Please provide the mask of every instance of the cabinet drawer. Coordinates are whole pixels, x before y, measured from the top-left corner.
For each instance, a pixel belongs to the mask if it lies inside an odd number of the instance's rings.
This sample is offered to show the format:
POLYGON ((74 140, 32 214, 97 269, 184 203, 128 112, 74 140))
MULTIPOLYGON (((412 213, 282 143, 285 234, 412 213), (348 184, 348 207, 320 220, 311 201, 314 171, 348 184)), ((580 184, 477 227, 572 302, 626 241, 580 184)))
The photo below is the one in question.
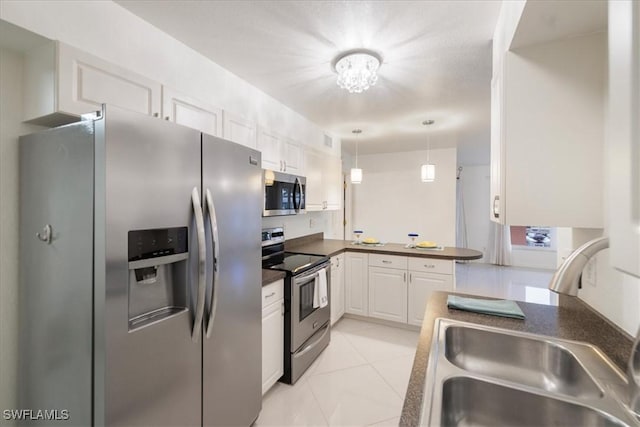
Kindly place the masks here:
POLYGON ((266 286, 262 287, 262 307, 263 309, 269 305, 280 300, 284 298, 284 280, 281 279, 266 286))
POLYGON ((401 256, 388 255, 374 254, 369 254, 369 266, 374 266, 387 268, 402 269, 407 270, 407 257, 401 256))
POLYGON ((414 271, 434 273, 445 274, 453 274, 453 260, 444 260, 440 259, 426 258, 410 257, 408 263, 408 269, 414 271))

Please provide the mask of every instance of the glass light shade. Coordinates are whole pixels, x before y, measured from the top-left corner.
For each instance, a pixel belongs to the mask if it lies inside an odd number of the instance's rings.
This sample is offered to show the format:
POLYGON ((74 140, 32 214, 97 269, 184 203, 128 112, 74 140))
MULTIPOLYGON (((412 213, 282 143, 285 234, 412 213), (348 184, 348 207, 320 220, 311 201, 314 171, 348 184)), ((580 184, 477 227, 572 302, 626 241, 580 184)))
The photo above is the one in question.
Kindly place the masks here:
POLYGON ((362 169, 358 168, 352 168, 350 171, 351 179, 351 183, 355 184, 359 184, 362 182, 362 178, 363 174, 362 173, 362 169))
POLYGON ((361 93, 377 83, 377 71, 380 66, 380 59, 373 55, 365 52, 360 52, 347 55, 339 59, 335 65, 335 69, 338 75, 337 82, 338 86, 347 90, 351 93, 361 93))
POLYGON ((435 179, 435 165, 433 164, 425 164, 421 166, 421 178, 422 182, 433 182, 435 179))

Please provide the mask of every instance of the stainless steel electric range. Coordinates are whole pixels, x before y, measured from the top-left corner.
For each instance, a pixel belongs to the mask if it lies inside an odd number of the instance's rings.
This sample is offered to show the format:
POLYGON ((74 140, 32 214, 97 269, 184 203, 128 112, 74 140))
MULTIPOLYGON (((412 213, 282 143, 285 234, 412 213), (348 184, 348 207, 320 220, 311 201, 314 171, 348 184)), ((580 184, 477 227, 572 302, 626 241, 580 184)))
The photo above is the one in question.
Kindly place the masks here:
POLYGON ((285 252, 284 245, 284 232, 282 228, 263 229, 262 236, 262 267, 286 272, 285 285, 285 326, 284 349, 284 374, 280 381, 289 384, 294 384, 330 342, 330 303, 323 307, 317 303, 317 294, 322 274, 326 277, 327 300, 330 301, 330 263, 328 257, 315 255, 285 252), (314 305, 314 295, 316 300, 314 305))

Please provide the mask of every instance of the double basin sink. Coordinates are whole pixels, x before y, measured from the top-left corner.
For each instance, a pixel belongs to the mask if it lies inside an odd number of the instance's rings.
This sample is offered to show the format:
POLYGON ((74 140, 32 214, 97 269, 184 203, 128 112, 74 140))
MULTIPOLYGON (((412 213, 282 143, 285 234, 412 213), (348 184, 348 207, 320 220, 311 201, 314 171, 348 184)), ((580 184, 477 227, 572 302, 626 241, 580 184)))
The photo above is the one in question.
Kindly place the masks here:
POLYGON ((428 364, 423 403, 421 425, 439 426, 640 426, 640 423, 622 403, 627 391, 626 377, 602 352, 589 344, 494 328, 446 319, 437 319, 428 364))

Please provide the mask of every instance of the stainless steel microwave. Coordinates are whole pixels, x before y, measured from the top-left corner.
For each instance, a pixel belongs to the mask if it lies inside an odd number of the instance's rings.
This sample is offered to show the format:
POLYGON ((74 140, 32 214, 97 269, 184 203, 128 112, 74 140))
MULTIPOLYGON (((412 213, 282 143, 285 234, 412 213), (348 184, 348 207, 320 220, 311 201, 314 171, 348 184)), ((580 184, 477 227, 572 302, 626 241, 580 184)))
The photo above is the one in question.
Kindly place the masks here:
POLYGON ((264 203, 263 216, 271 216, 292 215, 306 213, 306 179, 305 177, 267 170, 263 170, 264 203))

